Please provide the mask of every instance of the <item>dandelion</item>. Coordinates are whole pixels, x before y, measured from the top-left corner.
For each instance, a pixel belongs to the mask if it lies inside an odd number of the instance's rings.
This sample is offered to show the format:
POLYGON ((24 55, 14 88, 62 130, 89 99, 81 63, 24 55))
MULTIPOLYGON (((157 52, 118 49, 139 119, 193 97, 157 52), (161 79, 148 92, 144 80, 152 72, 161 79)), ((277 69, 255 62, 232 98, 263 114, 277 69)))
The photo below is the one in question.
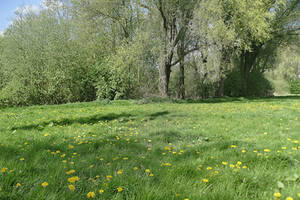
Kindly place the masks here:
POLYGON ((212 170, 212 167, 208 167, 205 169, 209 170, 212 170))
POLYGON ((87 194, 87 198, 94 198, 95 197, 95 193, 94 192, 90 192, 87 194))
POLYGON ((119 175, 123 173, 123 169, 122 171, 121 169, 117 171, 118 176, 119 175))
POLYGON ((208 182, 208 179, 202 179, 203 182, 206 183, 208 182))
POLYGON ((228 163, 223 161, 222 163, 223 165, 227 165, 228 163))
POLYGON ((293 198, 291 197, 287 197, 286 200, 293 200, 293 198))
POLYGON ((43 182, 41 185, 45 188, 46 187, 49 185, 47 182, 43 182))
POLYGON ((65 173, 68 175, 76 172, 74 171, 76 170, 71 169, 73 170, 71 170, 65 173))
POLYGON ((73 185, 69 185, 68 188, 73 191, 75 190, 75 186, 73 185))
POLYGON ((118 192, 122 192, 123 190, 123 188, 122 187, 118 187, 117 190, 118 192))
POLYGON ((145 171, 146 173, 150 173, 150 169, 146 169, 145 171))
POLYGON ((107 179, 111 179, 113 177, 111 175, 107 175, 106 177, 107 179))
POLYGON ((79 180, 79 177, 77 176, 73 177, 72 177, 67 180, 71 183, 73 183, 79 180))
POLYGON ((7 168, 2 168, 0 171, 2 173, 3 173, 7 170, 9 169, 7 168))
POLYGON ((137 171, 138 169, 138 167, 133 167, 133 170, 137 171))
POLYGON ((19 187, 22 185, 19 183, 18 182, 16 186, 19 187))
POLYGON ((271 151, 270 149, 264 149, 264 152, 268 152, 267 153, 271 151))
POLYGON ((277 192, 275 192, 274 195, 274 197, 279 198, 281 197, 281 193, 277 192))
POLYGON ((152 173, 148 176, 153 177, 155 175, 152 173))
POLYGON ((103 194, 104 192, 103 188, 102 190, 101 188, 99 191, 99 194, 103 194))
POLYGON ((20 158, 20 161, 24 161, 25 159, 24 158, 20 158))

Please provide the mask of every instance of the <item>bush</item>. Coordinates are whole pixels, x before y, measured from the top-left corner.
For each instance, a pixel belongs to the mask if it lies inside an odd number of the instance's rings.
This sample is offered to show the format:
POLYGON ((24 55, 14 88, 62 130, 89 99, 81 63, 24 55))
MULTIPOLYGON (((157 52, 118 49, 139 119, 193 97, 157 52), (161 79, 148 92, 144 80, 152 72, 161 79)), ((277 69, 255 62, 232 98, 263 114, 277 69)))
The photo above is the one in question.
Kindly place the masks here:
POLYGON ((291 94, 300 94, 300 78, 292 80, 290 82, 290 90, 291 94))

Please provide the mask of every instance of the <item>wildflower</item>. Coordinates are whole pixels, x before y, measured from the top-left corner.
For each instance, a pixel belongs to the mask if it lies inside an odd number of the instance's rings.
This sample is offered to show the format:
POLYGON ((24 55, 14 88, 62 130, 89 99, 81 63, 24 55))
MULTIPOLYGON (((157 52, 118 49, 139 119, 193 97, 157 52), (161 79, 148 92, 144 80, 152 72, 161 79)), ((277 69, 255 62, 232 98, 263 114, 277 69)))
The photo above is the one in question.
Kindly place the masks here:
POLYGON ((8 171, 8 168, 2 168, 0 172, 4 173, 7 169, 8 171))
POLYGON ((47 182, 43 182, 41 185, 44 187, 47 187, 49 184, 47 182))
POLYGON ((18 182, 16 186, 19 187, 22 185, 19 183, 18 182))
POLYGON ((71 169, 73 170, 71 170, 65 173, 68 175, 76 172, 74 171, 76 170, 71 169))
POLYGON ((149 176, 153 177, 154 175, 152 172, 149 176))
POLYGON ((123 169, 122 171, 121 169, 117 171, 118 176, 119 175, 123 173, 123 169))
POLYGON ((75 186, 73 185, 69 185, 68 188, 73 191, 75 190, 75 186))
POLYGON ((243 162, 239 161, 238 160, 237 165, 241 165, 242 163, 243 162))
POLYGON ((123 188, 122 187, 118 187, 117 190, 118 192, 122 192, 123 190, 123 188))
POLYGON ((24 158, 20 158, 20 161, 24 161, 25 159, 24 158))
POLYGON ((138 170, 138 167, 133 167, 133 170, 136 170, 134 171, 138 170))
POLYGON ((77 176, 73 177, 72 177, 67 180, 71 183, 73 183, 79 180, 79 177, 77 176))
POLYGON ((94 192, 90 192, 87 194, 87 198, 94 198, 95 197, 95 193, 94 192))
POLYGON ((113 177, 111 175, 107 175, 106 177, 107 179, 111 179, 113 177))
POLYGON ((231 145, 231 148, 236 148, 238 146, 235 145, 231 145))
POLYGON ((2 188, 0 186, 0 192, 2 192, 2 188))
POLYGON ((207 170, 211 170, 213 168, 211 167, 207 167, 207 170))
POLYGON ((208 179, 202 179, 203 182, 206 183, 208 182, 208 179))
POLYGON ((146 169, 145 171, 146 173, 150 173, 150 169, 146 169))
POLYGON ((101 189, 99 190, 99 194, 101 194, 105 192, 103 191, 105 190, 101 189))
POLYGON ((293 200, 293 198, 291 197, 287 197, 286 200, 293 200))
POLYGON ((227 165, 228 163, 223 161, 222 163, 223 165, 227 165))
POLYGON ((264 149, 264 152, 270 152, 272 150, 268 149, 264 149))
POLYGON ((274 197, 279 198, 281 197, 281 194, 279 192, 275 192, 274 195, 274 197))

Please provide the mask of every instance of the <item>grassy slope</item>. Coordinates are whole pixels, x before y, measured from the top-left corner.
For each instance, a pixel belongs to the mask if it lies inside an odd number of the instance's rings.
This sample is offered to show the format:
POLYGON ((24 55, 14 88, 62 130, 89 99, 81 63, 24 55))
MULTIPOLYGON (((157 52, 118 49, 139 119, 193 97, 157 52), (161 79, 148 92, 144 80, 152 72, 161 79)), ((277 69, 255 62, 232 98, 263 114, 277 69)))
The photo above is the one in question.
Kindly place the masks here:
POLYGON ((274 199, 273 193, 280 191, 284 200, 288 195, 299 199, 296 194, 300 192, 300 170, 299 166, 300 156, 300 122, 300 98, 286 99, 245 100, 219 103, 157 103, 140 105, 127 101, 119 101, 106 106, 96 102, 53 106, 40 106, 21 108, 8 108, 0 111, 0 171, 0 199, 85 199, 88 192, 94 191, 98 199, 187 199, 274 199), (80 180, 73 184, 77 188, 73 191, 68 189, 68 177, 78 176, 80 180), (50 183, 45 189, 40 185, 44 182, 50 183), (284 188, 278 188, 278 181, 283 182, 284 188), (72 175, 65 174, 72 169, 76 170, 72 175), (117 191, 118 186, 123 188, 122 192, 117 191), (107 174, 113 177, 107 179, 107 174), (207 184, 202 179, 208 179, 207 184), (100 189, 105 193, 99 194, 100 189), (118 169, 123 172, 118 174, 118 169), (150 172, 144 172, 148 168, 150 172), (17 187, 18 182, 21 186, 17 187))

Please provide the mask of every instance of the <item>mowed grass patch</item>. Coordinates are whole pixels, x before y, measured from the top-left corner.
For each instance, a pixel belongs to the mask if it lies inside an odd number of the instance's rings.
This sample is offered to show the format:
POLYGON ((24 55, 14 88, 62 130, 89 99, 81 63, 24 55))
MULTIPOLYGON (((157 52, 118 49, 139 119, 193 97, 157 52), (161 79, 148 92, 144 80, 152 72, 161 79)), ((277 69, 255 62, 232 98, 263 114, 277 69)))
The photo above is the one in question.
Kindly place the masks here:
POLYGON ((280 193, 281 199, 289 198, 300 199, 300 98, 244 99, 198 102, 155 102, 147 104, 140 104, 135 101, 115 101, 109 104, 100 102, 69 104, 56 106, 40 106, 0 109, 0 199, 85 199, 89 197, 97 199, 143 199, 147 200, 194 199, 222 200, 227 199, 275 199, 274 193, 280 193))

